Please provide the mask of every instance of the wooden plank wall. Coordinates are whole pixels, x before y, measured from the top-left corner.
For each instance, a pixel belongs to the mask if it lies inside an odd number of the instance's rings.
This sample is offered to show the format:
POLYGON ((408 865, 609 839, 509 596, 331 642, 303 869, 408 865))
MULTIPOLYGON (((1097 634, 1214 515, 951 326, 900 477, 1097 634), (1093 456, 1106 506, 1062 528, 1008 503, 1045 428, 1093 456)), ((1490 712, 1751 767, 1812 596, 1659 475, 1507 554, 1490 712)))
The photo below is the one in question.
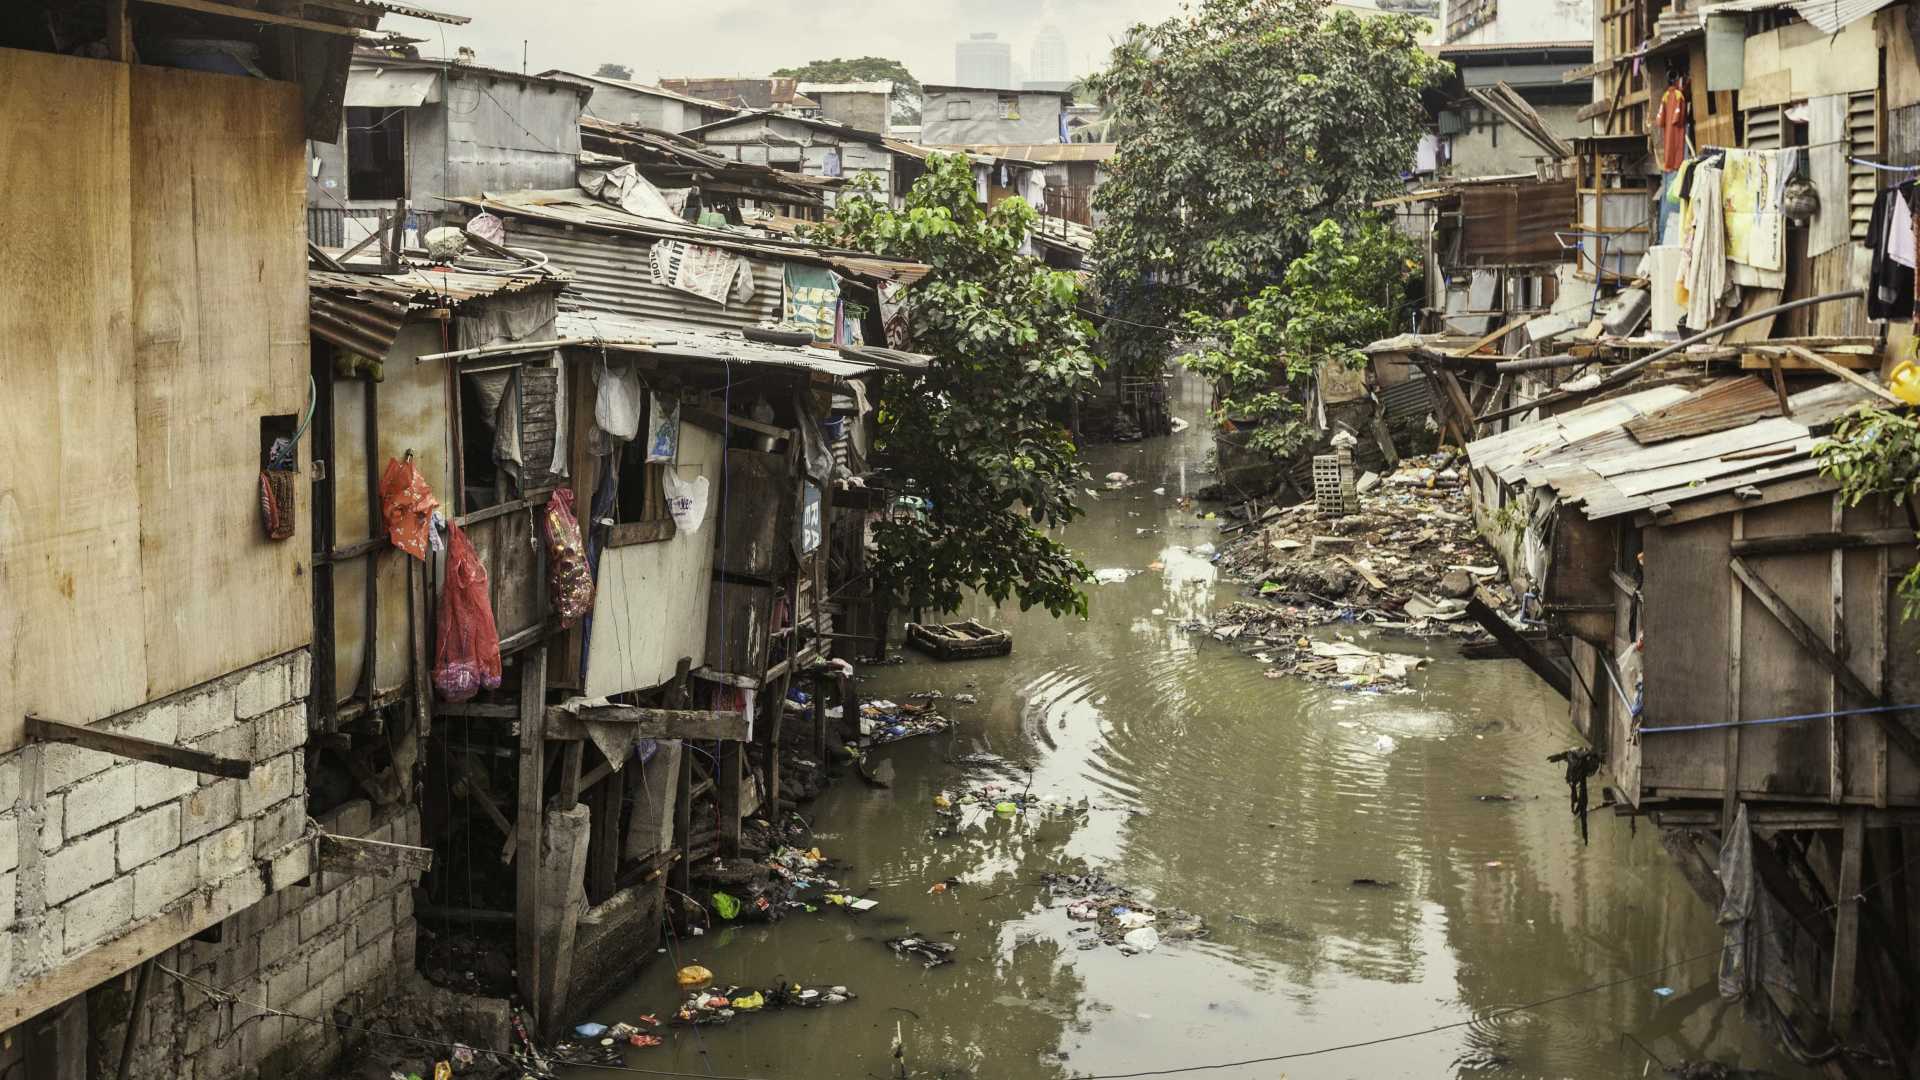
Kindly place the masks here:
POLYGON ((302 414, 309 399, 302 113, 296 84, 137 66, 132 71, 131 227, 141 555, 145 596, 148 698, 162 696, 309 643, 311 634, 309 485, 295 482, 297 535, 281 543, 265 539, 258 504, 261 416, 302 414))
POLYGON ((141 620, 141 559, 133 362, 129 155, 129 69, 124 65, 35 52, 0 50, 0 262, 0 347, 7 357, 6 422, 0 424, 0 684, 0 752, 20 746, 25 711, 81 724, 140 703, 147 694, 147 667, 141 620))
MULTIPOLYGON (((1773 717, 1864 705, 1835 688, 1833 677, 1728 570, 1734 514, 1645 530, 1646 653, 1661 660, 1647 666, 1645 727, 1773 717), (1718 675, 1738 663, 1739 683, 1718 675)), ((1920 770, 1896 750, 1889 753, 1877 724, 1867 716, 1840 720, 1837 756, 1833 724, 1823 720, 1739 728, 1739 789, 1744 797, 1826 802, 1834 798, 1836 773, 1841 779, 1840 796, 1851 803, 1920 804, 1920 770)), ((1870 689, 1889 686, 1884 670, 1904 670, 1897 639, 1907 631, 1887 613, 1889 577, 1914 561, 1911 547, 1745 556, 1747 563, 1809 626, 1822 642, 1838 642, 1849 669, 1870 689)), ((1641 788, 1678 797, 1719 797, 1725 786, 1728 745, 1724 729, 1663 735, 1643 731, 1641 788)), ((1833 497, 1826 493, 1742 511, 1742 534, 1746 539, 1827 532, 1836 525, 1833 497)), ((1891 508, 1865 506, 1846 510, 1836 522, 1846 530, 1887 528, 1891 508)))

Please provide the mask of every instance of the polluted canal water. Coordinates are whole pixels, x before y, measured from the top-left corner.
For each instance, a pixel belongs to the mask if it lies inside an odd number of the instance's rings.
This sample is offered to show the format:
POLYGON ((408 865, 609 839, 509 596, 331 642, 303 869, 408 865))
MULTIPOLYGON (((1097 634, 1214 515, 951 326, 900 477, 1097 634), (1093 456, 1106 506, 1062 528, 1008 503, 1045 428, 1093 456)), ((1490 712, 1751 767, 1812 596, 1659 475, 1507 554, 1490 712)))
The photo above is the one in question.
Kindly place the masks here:
MULTIPOLYGON (((1125 472, 1135 483, 1088 501, 1086 516, 1060 533, 1089 567, 1145 571, 1092 590, 1086 622, 977 601, 959 615, 1013 630, 1014 652, 1005 658, 943 664, 909 653, 906 664, 862 667, 864 697, 904 700, 915 691, 940 690, 954 730, 878 749, 895 767, 890 790, 844 778, 803 811, 846 888, 879 901, 866 913, 832 908, 680 938, 623 994, 578 1019, 610 1024, 677 1009, 676 965, 700 963, 722 984, 849 986, 859 997, 839 1007, 744 1014, 727 1025, 661 1028, 667 1045, 627 1052, 630 1067, 788 1080, 895 1076, 891 1047, 898 1028, 909 1076, 998 1080, 1103 1076, 1293 1055, 1439 1028, 1413 1037, 1207 1072, 1226 1077, 1531 1077, 1594 1080, 1662 1074, 1661 1064, 1715 1059, 1787 1078, 1807 1074, 1769 1046, 1714 989, 1719 929, 1663 853, 1655 831, 1597 812, 1585 847, 1552 753, 1574 743, 1565 704, 1515 660, 1462 660, 1447 639, 1361 638, 1372 647, 1431 656, 1400 694, 1373 694, 1262 676, 1261 666, 1223 644, 1178 628, 1238 595, 1194 549, 1216 539, 1216 525, 1176 506, 1183 485, 1204 484, 1209 435, 1198 423, 1173 437, 1088 449, 1089 473, 1125 472), (1100 943, 1041 882, 1043 874, 1098 870, 1160 908, 1179 908, 1205 919, 1207 935, 1134 954, 1100 943), (965 807, 956 832, 936 812, 935 797, 992 783, 1045 800, 1025 815, 965 807), (909 932, 956 943, 954 962, 930 968, 884 944, 909 932), (1513 1008, 1603 984, 1613 985, 1524 1010, 1513 1008)), ((1183 378, 1176 414, 1201 419, 1204 392, 1183 378)))

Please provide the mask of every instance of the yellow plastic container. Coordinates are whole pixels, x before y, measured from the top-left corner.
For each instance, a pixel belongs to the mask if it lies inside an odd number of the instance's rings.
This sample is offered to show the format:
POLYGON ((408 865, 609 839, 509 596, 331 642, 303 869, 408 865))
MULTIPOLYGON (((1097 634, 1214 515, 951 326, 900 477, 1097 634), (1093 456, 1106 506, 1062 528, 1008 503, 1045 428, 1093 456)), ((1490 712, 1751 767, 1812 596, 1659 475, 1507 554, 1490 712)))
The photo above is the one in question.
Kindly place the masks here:
POLYGON ((1920 405, 1920 365, 1910 358, 1902 361, 1894 367, 1889 376, 1888 385, 1892 392, 1908 404, 1920 405))

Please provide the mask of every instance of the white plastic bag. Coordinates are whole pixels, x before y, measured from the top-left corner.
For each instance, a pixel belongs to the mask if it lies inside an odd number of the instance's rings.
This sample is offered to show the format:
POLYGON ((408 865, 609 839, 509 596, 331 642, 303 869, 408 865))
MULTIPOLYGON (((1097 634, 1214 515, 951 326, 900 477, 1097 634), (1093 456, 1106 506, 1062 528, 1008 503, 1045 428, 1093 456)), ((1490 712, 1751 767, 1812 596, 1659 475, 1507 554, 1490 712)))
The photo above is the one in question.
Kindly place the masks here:
POLYGON ((682 480, 673 468, 664 470, 668 507, 677 529, 696 534, 703 524, 707 505, 709 484, 706 475, 696 475, 690 480, 682 480))
POLYGON ((603 367, 599 374, 595 414, 596 425, 609 435, 621 440, 632 440, 638 433, 644 408, 644 395, 638 372, 629 364, 618 369, 603 367))

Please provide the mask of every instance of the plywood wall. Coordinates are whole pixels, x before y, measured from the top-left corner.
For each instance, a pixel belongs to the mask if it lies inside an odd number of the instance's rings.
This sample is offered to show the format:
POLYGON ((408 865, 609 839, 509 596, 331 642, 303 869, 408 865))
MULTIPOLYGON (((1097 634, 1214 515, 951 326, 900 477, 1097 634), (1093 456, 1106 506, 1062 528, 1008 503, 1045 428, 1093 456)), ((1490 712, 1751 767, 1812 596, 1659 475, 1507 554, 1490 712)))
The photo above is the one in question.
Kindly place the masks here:
POLYGON ((309 486, 296 482, 298 534, 283 543, 265 539, 257 498, 261 416, 303 413, 309 400, 302 109, 294 84, 139 66, 132 70, 130 180, 135 199, 125 227, 131 235, 138 483, 147 662, 147 697, 159 697, 308 643, 311 637, 309 486))
POLYGON ((0 752, 19 746, 24 712, 81 723, 139 704, 148 690, 141 617, 141 539, 130 313, 133 300, 129 238, 129 69, 119 64, 0 49, 0 325, 0 353, 6 365, 5 420, 0 426, 0 752))
POLYGON ((710 494, 705 523, 696 533, 681 529, 669 540, 608 549, 601 555, 588 663, 586 695, 595 696, 656 686, 673 677, 678 658, 689 657, 696 668, 704 663, 721 463, 724 459, 723 439, 718 434, 690 424, 682 424, 678 472, 683 479, 706 475, 710 494))
MULTIPOLYGON (((415 323, 404 328, 384 359, 385 380, 378 385, 379 446, 371 477, 376 479, 388 460, 401 458, 411 449, 417 467, 442 503, 442 513, 452 516, 453 488, 445 364, 415 364, 412 357, 447 349, 437 323, 415 323)), ((334 445, 335 543, 342 548, 367 539, 384 528, 369 518, 369 476, 365 438, 367 384, 360 379, 342 380, 334 384, 334 445)), ((411 673, 407 574, 414 560, 389 548, 372 556, 378 572, 378 664, 373 685, 377 692, 401 687, 411 673)), ((365 577, 370 560, 365 558, 336 563, 334 575, 336 701, 348 699, 359 685, 365 656, 365 577)))

